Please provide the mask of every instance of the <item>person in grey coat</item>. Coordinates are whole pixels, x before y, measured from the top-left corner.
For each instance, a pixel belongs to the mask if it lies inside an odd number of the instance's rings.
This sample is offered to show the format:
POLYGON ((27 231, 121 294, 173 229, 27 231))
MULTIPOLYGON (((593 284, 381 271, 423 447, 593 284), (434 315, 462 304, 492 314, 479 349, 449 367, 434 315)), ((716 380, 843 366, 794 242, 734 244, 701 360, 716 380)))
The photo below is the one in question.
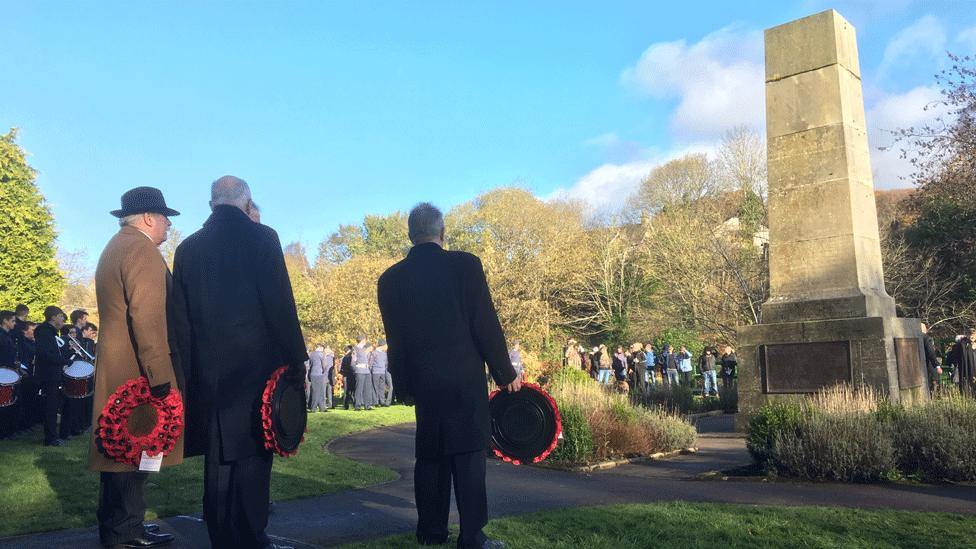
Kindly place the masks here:
POLYGON ((369 353, 366 340, 364 336, 358 336, 356 345, 352 350, 352 363, 356 381, 355 392, 355 410, 359 411, 363 409, 371 410, 373 403, 373 394, 369 364, 369 353))
POLYGON ((390 406, 392 399, 392 386, 387 386, 388 367, 387 344, 386 340, 381 338, 378 342, 377 346, 370 355, 370 361, 369 363, 374 393, 374 403, 380 406, 390 406))
POLYGON ((327 410, 333 407, 333 395, 335 379, 335 354, 329 345, 325 345, 323 352, 323 366, 324 372, 323 376, 324 390, 324 401, 327 410))
POLYGON ((309 355, 308 383, 310 388, 310 395, 308 408, 310 412, 325 411, 329 410, 326 402, 326 386, 325 377, 328 373, 325 364, 324 348, 320 343, 309 355))

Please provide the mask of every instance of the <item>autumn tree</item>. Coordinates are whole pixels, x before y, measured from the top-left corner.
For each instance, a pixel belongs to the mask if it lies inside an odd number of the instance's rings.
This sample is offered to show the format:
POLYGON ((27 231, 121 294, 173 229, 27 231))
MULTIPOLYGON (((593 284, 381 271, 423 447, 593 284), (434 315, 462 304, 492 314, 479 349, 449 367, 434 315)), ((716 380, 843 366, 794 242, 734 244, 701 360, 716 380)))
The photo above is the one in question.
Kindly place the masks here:
POLYGON ((15 143, 16 131, 12 130, 4 135, 0 135, 0 274, 0 304, 11 308, 18 303, 25 303, 35 312, 60 301, 65 283, 56 258, 56 235, 52 213, 35 183, 36 172, 28 165, 23 150, 15 143))

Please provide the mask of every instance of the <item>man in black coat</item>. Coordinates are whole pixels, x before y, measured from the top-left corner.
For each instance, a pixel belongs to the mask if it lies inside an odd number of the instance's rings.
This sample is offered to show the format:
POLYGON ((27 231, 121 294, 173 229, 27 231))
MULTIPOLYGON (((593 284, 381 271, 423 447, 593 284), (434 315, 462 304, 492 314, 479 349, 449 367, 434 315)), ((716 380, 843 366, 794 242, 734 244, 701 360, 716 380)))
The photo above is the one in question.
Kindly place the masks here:
POLYGON ((924 323, 920 324, 923 337, 923 346, 930 391, 935 391, 939 383, 939 379, 942 373, 941 360, 936 350, 934 340, 928 333, 927 325, 924 323))
POLYGON ((393 387, 403 402, 415 401, 417 422, 415 480, 415 494, 418 513, 417 539, 422 545, 446 542, 452 480, 460 519, 459 548, 503 548, 504 543, 486 538, 482 530, 487 521, 487 502, 485 482, 486 454, 491 429, 485 375, 485 363, 496 383, 517 392, 521 386, 508 355, 505 339, 495 311, 480 259, 468 253, 443 250, 444 224, 441 212, 426 202, 414 208, 408 218, 409 237, 414 245, 405 259, 390 267, 378 280, 378 299, 389 345, 389 370, 393 379, 393 387))
POLYGON ((36 355, 35 360, 35 374, 44 394, 44 444, 50 446, 61 446, 66 443, 58 437, 58 417, 62 404, 62 396, 60 388, 64 366, 71 364, 71 360, 63 350, 64 342, 58 335, 66 320, 66 314, 57 306, 48 306, 44 312, 45 322, 37 326, 35 330, 36 355))
POLYGON ((177 249, 174 261, 174 282, 183 298, 189 329, 188 407, 186 442, 186 455, 205 455, 204 516, 214 548, 262 548, 271 546, 266 534, 272 454, 264 449, 260 421, 261 395, 270 376, 281 364, 290 366, 283 382, 303 384, 307 354, 279 239, 274 230, 250 220, 251 194, 245 181, 227 175, 212 183, 211 202, 212 214, 200 230, 185 239, 177 249))

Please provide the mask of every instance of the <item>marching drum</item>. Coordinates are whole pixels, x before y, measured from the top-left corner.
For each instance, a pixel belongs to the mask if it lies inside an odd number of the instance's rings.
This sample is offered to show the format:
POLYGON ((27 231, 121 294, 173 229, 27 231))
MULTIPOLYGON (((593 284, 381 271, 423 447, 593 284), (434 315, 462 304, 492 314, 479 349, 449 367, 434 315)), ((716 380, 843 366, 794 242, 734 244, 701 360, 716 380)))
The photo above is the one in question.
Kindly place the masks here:
POLYGON ((76 360, 70 365, 64 367, 62 384, 63 386, 63 392, 66 397, 79 399, 91 396, 94 392, 94 376, 95 368, 93 364, 85 361, 76 360))
POLYGON ((21 375, 14 369, 4 367, 0 367, 0 407, 7 407, 16 403, 17 399, 17 387, 21 379, 21 375))

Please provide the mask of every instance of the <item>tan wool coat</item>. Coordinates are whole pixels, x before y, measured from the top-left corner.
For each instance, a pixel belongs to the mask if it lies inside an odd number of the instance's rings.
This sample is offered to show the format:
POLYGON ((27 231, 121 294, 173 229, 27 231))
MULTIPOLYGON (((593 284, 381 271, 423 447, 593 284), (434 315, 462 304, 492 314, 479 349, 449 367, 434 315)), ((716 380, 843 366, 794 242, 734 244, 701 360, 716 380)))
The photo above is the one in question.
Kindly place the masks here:
MULTIPOLYGON (((100 323, 93 403, 93 432, 89 454, 89 468, 94 471, 113 472, 135 471, 137 467, 118 463, 106 457, 96 448, 95 437, 99 416, 109 396, 121 384, 142 375, 148 378, 151 387, 169 382, 172 389, 178 389, 178 379, 168 339, 167 312, 167 294, 171 281, 171 275, 159 250, 147 236, 137 229, 129 226, 122 228, 108 243, 99 260, 95 276, 96 294, 100 323)), ((144 434, 150 430, 155 421, 155 414, 146 406, 134 410, 129 422, 129 429, 136 434, 144 434)), ((183 437, 163 460, 163 466, 180 464, 183 457, 183 437)))

